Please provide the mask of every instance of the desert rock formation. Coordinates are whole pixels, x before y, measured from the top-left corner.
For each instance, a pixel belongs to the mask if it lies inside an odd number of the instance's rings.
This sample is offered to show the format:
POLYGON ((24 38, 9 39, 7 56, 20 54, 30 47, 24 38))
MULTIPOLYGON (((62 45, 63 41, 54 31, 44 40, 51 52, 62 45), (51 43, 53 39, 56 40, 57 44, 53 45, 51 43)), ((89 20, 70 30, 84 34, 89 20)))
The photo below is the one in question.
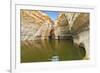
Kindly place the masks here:
POLYGON ((57 20, 53 21, 52 20, 48 15, 41 11, 33 10, 22 10, 20 11, 21 17, 21 40, 35 40, 42 39, 46 39, 50 38, 48 37, 52 35, 56 38, 54 39, 67 39, 65 38, 69 37, 67 38, 72 37, 73 42, 77 44, 78 45, 82 44, 85 45, 81 47, 84 47, 86 50, 86 57, 89 58, 88 55, 89 57, 89 23, 90 25, 89 20, 89 13, 75 12, 60 12, 57 18, 57 20))
POLYGON ((59 36, 66 36, 63 38, 67 38, 68 36, 72 36, 73 38, 73 42, 78 45, 80 45, 80 43, 84 44, 85 45, 81 47, 84 47, 86 50, 86 55, 88 59, 89 53, 89 13, 74 12, 61 12, 58 17, 56 21, 55 22, 55 38, 58 39, 59 39, 59 36))
POLYGON ((49 17, 49 16, 41 11, 31 10, 22 10, 20 11, 21 17, 21 27, 22 25, 21 30, 21 40, 31 40, 44 39, 48 39, 48 37, 50 34, 50 32, 54 23, 53 22, 49 17))

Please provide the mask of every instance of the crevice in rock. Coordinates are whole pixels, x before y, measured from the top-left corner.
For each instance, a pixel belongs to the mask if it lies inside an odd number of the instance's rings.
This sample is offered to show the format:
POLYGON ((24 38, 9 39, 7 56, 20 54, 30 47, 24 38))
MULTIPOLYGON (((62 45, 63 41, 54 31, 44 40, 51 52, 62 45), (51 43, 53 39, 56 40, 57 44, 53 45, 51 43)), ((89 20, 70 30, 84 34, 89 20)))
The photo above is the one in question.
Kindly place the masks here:
POLYGON ((74 43, 79 45, 78 46, 82 47, 80 48, 85 48, 86 50, 86 55, 88 55, 88 50, 86 49, 89 49, 89 45, 86 44, 89 44, 89 39, 88 41, 89 35, 89 15, 90 17, 89 13, 75 12, 60 12, 56 20, 54 21, 45 13, 41 11, 33 10, 21 10, 21 27, 22 25, 21 30, 21 38, 22 42, 24 40, 38 40, 51 39, 66 40, 70 40, 74 43), (81 43, 85 44, 83 45, 85 46, 81 46, 81 43), (78 38, 75 37, 77 36, 78 38))

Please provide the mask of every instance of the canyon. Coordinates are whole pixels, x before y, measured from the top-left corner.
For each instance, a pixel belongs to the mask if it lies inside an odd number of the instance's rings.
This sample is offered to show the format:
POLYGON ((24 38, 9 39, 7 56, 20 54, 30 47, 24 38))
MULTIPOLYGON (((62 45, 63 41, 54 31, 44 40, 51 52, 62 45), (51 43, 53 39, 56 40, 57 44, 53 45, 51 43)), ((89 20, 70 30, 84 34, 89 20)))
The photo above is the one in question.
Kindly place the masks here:
POLYGON ((23 10, 23 8, 20 12, 21 16, 21 41, 30 40, 47 40, 51 39, 60 40, 69 40, 69 39, 73 41, 74 45, 74 46, 79 47, 85 48, 86 52, 86 56, 83 58, 88 59, 89 59, 89 48, 90 50, 89 43, 90 43, 89 40, 90 35, 89 37, 90 32, 89 29, 90 31, 89 24, 90 24, 89 19, 89 13, 75 12, 65 12, 63 11, 59 12, 59 14, 56 20, 54 21, 45 13, 41 11, 33 10, 23 10))

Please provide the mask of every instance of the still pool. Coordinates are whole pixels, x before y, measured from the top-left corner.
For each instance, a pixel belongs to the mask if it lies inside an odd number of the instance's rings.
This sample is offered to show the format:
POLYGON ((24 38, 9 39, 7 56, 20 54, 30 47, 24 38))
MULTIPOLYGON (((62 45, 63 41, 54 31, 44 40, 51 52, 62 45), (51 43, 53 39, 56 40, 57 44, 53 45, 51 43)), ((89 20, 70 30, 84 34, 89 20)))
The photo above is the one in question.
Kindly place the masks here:
POLYGON ((75 60, 82 60, 84 58, 85 54, 86 53, 85 48, 83 48, 75 47, 72 41, 70 40, 39 40, 37 41, 33 40, 35 41, 31 41, 25 40, 27 41, 21 41, 21 63, 25 63, 36 62, 41 62, 56 61, 65 61, 72 60, 70 61, 75 60))

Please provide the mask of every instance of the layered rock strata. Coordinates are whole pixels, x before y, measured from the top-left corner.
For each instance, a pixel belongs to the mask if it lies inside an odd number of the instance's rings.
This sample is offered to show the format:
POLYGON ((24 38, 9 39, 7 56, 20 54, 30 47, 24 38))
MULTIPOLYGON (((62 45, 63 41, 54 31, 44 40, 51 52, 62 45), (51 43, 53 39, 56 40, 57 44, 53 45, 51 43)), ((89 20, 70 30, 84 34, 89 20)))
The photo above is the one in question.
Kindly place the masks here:
MULTIPOLYGON (((86 50, 86 57, 89 58, 88 55, 89 57, 89 47, 90 49, 89 44, 89 13, 74 12, 61 12, 58 17, 56 21, 55 22, 55 35, 56 37, 54 38, 59 39, 59 36, 61 36, 65 38, 69 37, 67 36, 72 36, 73 38, 73 42, 79 46, 81 45, 79 44, 83 44, 85 45, 81 47, 84 47, 86 50)), ((62 39, 61 37, 60 39, 62 39)))
POLYGON ((50 36, 52 36, 56 39, 66 39, 71 38, 75 44, 78 44, 76 45, 81 46, 85 48, 86 50, 86 58, 89 58, 89 36, 90 38, 89 33, 89 13, 75 12, 60 12, 57 18, 57 20, 53 21, 51 19, 48 15, 41 11, 31 10, 22 10, 20 11, 21 17, 21 38, 22 42, 24 40, 35 40, 44 39, 53 38, 50 36), (82 44, 84 45, 81 45, 82 44))
POLYGON ((48 36, 50 36, 50 32, 52 28, 52 27, 54 24, 52 20, 51 20, 49 16, 41 11, 31 10, 22 10, 20 11, 21 17, 21 40, 33 40, 44 39, 48 39, 48 36))

